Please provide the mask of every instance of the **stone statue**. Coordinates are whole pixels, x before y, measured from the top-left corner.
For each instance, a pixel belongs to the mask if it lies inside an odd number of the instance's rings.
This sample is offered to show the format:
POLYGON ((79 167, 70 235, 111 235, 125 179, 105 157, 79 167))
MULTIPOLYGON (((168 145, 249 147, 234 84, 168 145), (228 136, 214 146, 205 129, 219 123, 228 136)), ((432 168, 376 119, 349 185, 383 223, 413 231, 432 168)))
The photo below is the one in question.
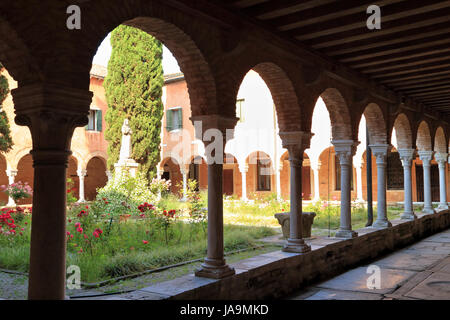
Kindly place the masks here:
POLYGON ((115 165, 115 170, 119 173, 123 171, 128 171, 133 176, 135 176, 137 171, 138 165, 131 157, 132 150, 131 143, 131 137, 132 131, 129 125, 129 120, 125 118, 121 131, 122 131, 122 135, 120 153, 118 162, 115 165))
POLYGON ((129 159, 131 156, 131 137, 132 131, 130 127, 129 126, 129 120, 125 119, 121 130, 122 132, 121 148, 120 151, 119 161, 129 159))

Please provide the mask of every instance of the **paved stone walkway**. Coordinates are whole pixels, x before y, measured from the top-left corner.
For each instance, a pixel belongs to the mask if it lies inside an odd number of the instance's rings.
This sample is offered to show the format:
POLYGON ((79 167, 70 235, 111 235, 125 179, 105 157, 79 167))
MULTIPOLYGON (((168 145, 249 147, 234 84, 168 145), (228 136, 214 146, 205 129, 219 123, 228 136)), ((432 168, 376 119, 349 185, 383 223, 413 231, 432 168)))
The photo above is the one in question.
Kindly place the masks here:
MULTIPOLYGON (((418 300, 450 300, 450 229, 429 237, 368 264, 351 270, 329 280, 322 282, 290 295, 287 299, 298 300, 418 300), (368 266, 378 266, 381 274, 381 287, 373 289, 368 288, 369 277, 373 277, 373 271, 369 272, 368 266)), ((369 286, 375 282, 369 281, 369 286)))

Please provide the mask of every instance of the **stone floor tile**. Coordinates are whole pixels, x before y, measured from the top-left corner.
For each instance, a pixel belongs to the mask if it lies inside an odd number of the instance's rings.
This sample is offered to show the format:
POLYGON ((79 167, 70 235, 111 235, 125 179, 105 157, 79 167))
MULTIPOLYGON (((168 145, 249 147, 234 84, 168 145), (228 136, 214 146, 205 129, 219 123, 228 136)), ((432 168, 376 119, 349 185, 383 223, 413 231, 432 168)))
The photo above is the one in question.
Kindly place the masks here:
POLYGON ((315 287, 326 289, 340 290, 364 292, 379 294, 391 293, 407 280, 418 272, 414 271, 386 269, 388 268, 381 268, 381 289, 369 289, 367 283, 368 279, 372 274, 367 272, 367 267, 358 267, 332 279, 319 284, 315 287))
POLYGON ((325 289, 320 289, 319 291, 304 300, 379 300, 383 299, 383 295, 379 294, 376 294, 361 292, 345 291, 325 289))
POLYGON ((413 289, 404 296, 409 297, 418 299, 429 300, 450 300, 450 273, 436 272, 438 273, 434 273, 413 289))
POLYGON ((400 251, 391 254, 383 259, 380 259, 373 263, 372 264, 385 268, 393 269, 397 269, 417 271, 422 271, 430 267, 442 259, 442 255, 434 254, 425 254, 420 252, 408 251, 400 251))

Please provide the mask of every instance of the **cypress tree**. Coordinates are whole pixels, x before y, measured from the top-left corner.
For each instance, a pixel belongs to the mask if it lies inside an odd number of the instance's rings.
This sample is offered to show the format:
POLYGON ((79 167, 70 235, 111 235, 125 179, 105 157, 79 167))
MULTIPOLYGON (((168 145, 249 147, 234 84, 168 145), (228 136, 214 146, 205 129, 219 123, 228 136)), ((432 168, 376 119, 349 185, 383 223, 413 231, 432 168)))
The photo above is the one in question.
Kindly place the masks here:
MULTIPOLYGON (((13 143, 11 135, 10 127, 7 115, 2 105, 7 96, 9 92, 9 86, 7 78, 3 75, 0 75, 0 108, 1 106, 0 113, 0 152, 7 152, 12 149, 13 143)), ((0 70, 3 70, 3 66, 0 62, 0 70)))
POLYGON ((124 119, 128 117, 130 127, 132 131, 132 158, 140 165, 140 169, 146 176, 149 181, 156 175, 156 167, 160 160, 160 143, 161 121, 163 114, 163 106, 161 98, 164 82, 162 64, 162 44, 148 33, 132 27, 121 25, 112 31, 111 38, 112 51, 110 60, 108 64, 108 73, 104 83, 108 107, 105 118, 108 125, 104 136, 108 142, 108 165, 111 170, 119 158, 122 133, 121 129, 124 119))

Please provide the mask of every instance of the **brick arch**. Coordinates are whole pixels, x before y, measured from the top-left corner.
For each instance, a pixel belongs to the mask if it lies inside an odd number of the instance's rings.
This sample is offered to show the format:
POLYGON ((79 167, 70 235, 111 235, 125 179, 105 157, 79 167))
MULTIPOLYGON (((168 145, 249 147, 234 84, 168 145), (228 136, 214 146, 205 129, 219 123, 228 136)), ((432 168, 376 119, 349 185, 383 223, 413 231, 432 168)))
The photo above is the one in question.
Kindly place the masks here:
POLYGON ((21 38, 17 31, 7 21, 0 17, 0 36, 1 40, 0 45, 0 61, 12 77, 17 81, 19 85, 24 85, 41 81, 43 77, 38 67, 37 67, 33 57, 30 53, 30 51, 21 38))
MULTIPOLYGON (((2 185, 6 186, 9 184, 9 180, 6 172, 7 168, 7 161, 4 155, 2 154, 0 154, 0 185, 2 185)), ((3 205, 7 203, 8 201, 8 197, 5 192, 0 192, 0 205, 3 205)))
POLYGON ((366 124, 369 134, 369 140, 370 144, 387 144, 388 141, 387 136, 387 127, 385 118, 381 109, 379 105, 375 103, 369 103, 364 110, 363 114, 366 120, 366 124))
POLYGON ((413 142, 413 133, 411 128, 411 124, 407 116, 403 113, 400 113, 395 119, 394 123, 393 128, 395 128, 397 144, 399 149, 409 149, 413 148, 414 143, 413 142))
POLYGON ((83 74, 84 89, 88 86, 92 60, 100 44, 109 33, 121 24, 137 28, 148 33, 160 41, 172 52, 178 63, 187 83, 193 116, 198 115, 217 112, 216 103, 216 87, 209 63, 205 57, 205 53, 198 44, 202 41, 209 44, 212 40, 206 36, 209 32, 208 25, 177 9, 155 1, 135 0, 131 6, 127 0, 117 0, 113 6, 109 1, 99 1, 87 3, 81 6, 84 14, 84 24, 79 35, 74 36, 80 45, 86 59, 73 56, 75 52, 65 52, 70 56, 79 61, 77 70, 83 74), (126 10, 118 9, 124 6, 126 10))
POLYGON ((96 189, 105 186, 108 180, 106 173, 107 168, 105 159, 98 156, 93 156, 87 163, 86 169, 87 173, 85 179, 85 199, 91 201, 89 200, 94 200, 97 194, 96 189))
MULTIPOLYGON (((17 164, 17 174, 15 178, 15 182, 21 181, 23 183, 27 182, 29 186, 30 185, 33 189, 34 183, 34 172, 32 155, 28 153, 29 154, 24 154, 20 159, 17 164)), ((32 202, 32 197, 30 198, 22 199, 17 202, 18 205, 29 204, 33 203, 32 202)))
POLYGON ((11 161, 13 163, 8 163, 12 169, 17 169, 18 167, 19 161, 25 156, 29 154, 32 148, 30 147, 24 147, 16 152, 11 161))
POLYGON ((332 140, 352 140, 352 134, 351 119, 347 104, 343 96, 338 89, 334 88, 326 88, 320 95, 326 106, 330 116, 332 131, 332 140))
POLYGON ((87 168, 89 161, 95 157, 99 158, 104 164, 107 169, 107 155, 105 152, 101 151, 96 151, 89 154, 84 161, 79 162, 79 167, 82 162, 84 166, 84 167, 81 168, 87 168))
POLYGON ((168 169, 170 174, 170 182, 171 180, 170 191, 171 193, 178 194, 180 193, 180 184, 181 184, 183 180, 180 166, 180 162, 178 162, 176 158, 172 157, 168 156, 170 157, 166 157, 161 161, 160 168, 164 170, 165 165, 168 169))
POLYGON ((445 132, 441 126, 439 126, 436 131, 435 133, 434 142, 434 150, 435 152, 444 153, 448 153, 448 147, 447 138, 445 132))
POLYGON ((234 106, 239 89, 245 77, 250 70, 257 72, 268 88, 271 94, 276 109, 278 124, 281 131, 298 131, 302 130, 302 119, 299 100, 292 81, 285 70, 277 64, 262 58, 255 61, 252 56, 239 58, 240 66, 227 73, 221 86, 223 91, 226 91, 226 97, 227 101, 226 106, 233 106, 232 112, 235 112, 234 106))
POLYGON ((430 128, 429 124, 424 120, 422 120, 419 125, 417 131, 417 137, 416 144, 419 151, 432 151, 433 149, 430 128))

